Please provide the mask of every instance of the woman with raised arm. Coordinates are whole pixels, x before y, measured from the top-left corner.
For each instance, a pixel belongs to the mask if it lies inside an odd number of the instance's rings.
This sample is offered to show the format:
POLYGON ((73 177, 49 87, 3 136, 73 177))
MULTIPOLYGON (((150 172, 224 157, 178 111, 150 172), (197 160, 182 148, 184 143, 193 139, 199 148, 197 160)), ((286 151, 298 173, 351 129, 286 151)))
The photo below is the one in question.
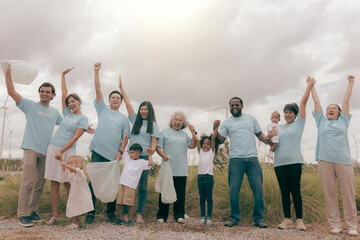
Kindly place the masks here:
POLYGON ((355 77, 352 75, 348 75, 348 84, 342 104, 342 109, 336 104, 331 104, 326 108, 325 116, 320 103, 318 95, 314 86, 311 90, 312 96, 314 101, 315 109, 313 113, 318 130, 318 134, 316 150, 316 161, 318 161, 318 169, 320 178, 322 185, 326 203, 326 208, 327 218, 331 229, 330 233, 334 234, 338 234, 342 231, 341 227, 340 210, 339 212, 336 178, 337 178, 342 198, 343 205, 344 219, 348 229, 349 236, 358 236, 357 227, 357 210, 355 200, 355 184, 354 169, 351 157, 348 136, 348 129, 351 117, 349 113, 349 100, 351 95, 355 77))
MULTIPOLYGON (((137 113, 135 113, 131 103, 130 99, 125 92, 122 83, 121 76, 119 76, 119 83, 120 91, 123 97, 127 110, 132 127, 129 147, 133 144, 137 143, 141 145, 143 150, 140 156, 140 159, 148 160, 148 154, 146 151, 147 148, 151 148, 151 156, 155 150, 157 145, 157 141, 159 137, 159 127, 156 121, 154 110, 151 102, 147 101, 143 101, 140 105, 137 113)), ((141 176, 138 187, 138 207, 136 221, 138 223, 144 223, 142 216, 145 210, 146 201, 147 197, 147 186, 149 171, 151 170, 144 170, 141 176)))
POLYGON ((307 86, 300 102, 300 109, 296 103, 286 104, 283 110, 284 114, 285 124, 280 125, 279 142, 275 150, 274 168, 281 192, 283 211, 285 219, 278 225, 278 229, 285 229, 294 227, 291 217, 291 205, 290 194, 292 195, 296 216, 296 229, 299 230, 305 231, 306 228, 302 220, 302 200, 300 188, 301 183, 302 167, 304 163, 300 145, 306 119, 306 106, 310 93, 311 88, 315 83, 314 78, 307 77, 307 86))
POLYGON ((65 79, 65 75, 70 72, 73 68, 69 68, 62 73, 61 81, 62 95, 62 111, 64 118, 61 122, 58 128, 48 147, 46 156, 45 173, 45 179, 51 180, 51 194, 53 215, 50 220, 45 223, 51 225, 55 224, 58 217, 58 212, 60 193, 60 183, 63 182, 68 195, 70 188, 70 184, 67 176, 63 171, 59 160, 64 159, 62 160, 66 163, 71 156, 76 155, 76 142, 88 128, 88 118, 81 113, 81 107, 80 109, 81 99, 77 94, 73 93, 68 95, 68 93, 65 79))

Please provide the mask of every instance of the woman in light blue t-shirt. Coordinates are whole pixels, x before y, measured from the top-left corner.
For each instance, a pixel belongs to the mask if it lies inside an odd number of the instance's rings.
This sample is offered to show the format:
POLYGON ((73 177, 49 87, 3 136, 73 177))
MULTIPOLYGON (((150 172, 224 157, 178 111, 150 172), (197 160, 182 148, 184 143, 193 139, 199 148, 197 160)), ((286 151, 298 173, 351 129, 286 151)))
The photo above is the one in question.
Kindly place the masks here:
MULTIPOLYGON (((146 150, 148 148, 152 149, 151 150, 152 155, 155 150, 157 145, 157 141, 159 137, 159 127, 156 121, 154 110, 151 102, 147 101, 142 102, 139 107, 137 114, 135 112, 132 106, 131 102, 124 89, 122 85, 121 76, 119 78, 119 84, 120 90, 124 100, 132 127, 129 147, 135 143, 141 144, 143 150, 140 156, 140 159, 148 160, 148 154, 146 150)), ((149 171, 151 170, 144 170, 139 181, 138 188, 138 205, 136 221, 138 223, 144 223, 142 216, 145 210, 147 195, 147 186, 149 171)), ((127 207, 124 207, 124 212, 126 215, 128 211, 127 207)))
POLYGON ((65 163, 71 156, 76 155, 76 142, 88 128, 88 119, 86 116, 82 115, 80 106, 81 100, 77 94, 73 93, 68 95, 65 79, 65 75, 74 68, 66 69, 62 74, 61 82, 62 94, 62 106, 64 118, 60 124, 59 127, 51 141, 48 147, 46 156, 45 173, 45 179, 51 180, 51 194, 53 215, 50 220, 45 223, 51 225, 55 224, 58 216, 58 209, 60 194, 60 183, 63 182, 68 195, 69 194, 70 186, 69 180, 63 171, 59 160, 62 159, 65 163))
POLYGON ((280 125, 281 129, 279 136, 279 142, 275 149, 274 168, 281 192, 283 210, 285 219, 278 225, 278 229, 285 229, 294 227, 291 217, 291 205, 290 194, 292 195, 296 216, 296 229, 299 230, 305 231, 306 228, 302 220, 302 200, 300 188, 302 171, 302 166, 304 162, 301 152, 301 140, 305 124, 306 116, 306 106, 310 93, 310 91, 315 82, 313 78, 307 77, 307 87, 300 102, 300 109, 296 103, 286 104, 283 111, 286 124, 280 125))
POLYGON ((318 170, 326 202, 326 209, 327 217, 331 230, 331 234, 338 234, 342 231, 340 213, 338 203, 338 191, 336 183, 336 177, 338 182, 342 198, 343 205, 344 219, 350 236, 358 236, 357 227, 357 211, 355 199, 355 184, 354 169, 351 157, 348 139, 348 127, 350 122, 351 116, 349 112, 349 100, 351 95, 355 77, 349 74, 348 79, 348 84, 342 104, 342 108, 335 104, 331 104, 327 107, 325 115, 322 109, 315 87, 311 89, 312 96, 315 104, 315 109, 313 113, 318 129, 318 134, 316 150, 316 161, 318 161, 318 170))

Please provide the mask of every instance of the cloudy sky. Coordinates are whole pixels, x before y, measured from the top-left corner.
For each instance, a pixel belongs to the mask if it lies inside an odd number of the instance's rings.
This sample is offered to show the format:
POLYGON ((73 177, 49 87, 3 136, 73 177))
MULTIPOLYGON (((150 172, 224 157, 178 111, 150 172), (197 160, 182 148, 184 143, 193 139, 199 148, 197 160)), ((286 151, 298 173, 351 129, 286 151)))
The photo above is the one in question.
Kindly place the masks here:
MULTIPOLYGON (((341 104, 347 81, 346 76, 351 73, 356 77, 350 108, 352 119, 349 131, 350 144, 352 148, 352 157, 356 159, 355 139, 360 140, 360 83, 359 61, 360 57, 360 1, 354 0, 341 1, 319 0, 296 1, 292 0, 175 0, 92 1, 80 0, 48 1, 2 0, 0 4, 0 27, 2 34, 0 41, 0 60, 21 59, 33 63, 39 70, 39 75, 31 85, 15 84, 15 88, 23 96, 38 102, 37 88, 44 81, 52 81, 60 94, 60 74, 66 68, 75 67, 67 77, 69 92, 77 92, 83 99, 82 111, 96 127, 97 117, 92 103, 95 97, 93 82, 93 62, 102 61, 102 67, 100 75, 104 96, 118 88, 118 73, 123 76, 123 84, 136 110, 143 100, 150 100, 154 105, 158 122, 161 128, 165 128, 172 113, 179 110, 184 111, 188 116, 188 120, 201 132, 210 133, 214 119, 225 120, 225 106, 231 97, 238 96, 244 100, 244 112, 254 115, 265 132, 272 110, 282 111, 283 105, 289 102, 299 102, 306 86, 306 76, 313 76, 317 81, 316 85, 323 106, 333 103, 341 104)), ((9 98, 5 131, 3 156, 8 157, 9 141, 9 130, 13 130, 11 152, 15 158, 23 156, 20 146, 24 130, 25 116, 15 105, 13 100, 9 98)), ((305 161, 313 161, 317 127, 312 116, 313 104, 310 96, 307 111, 307 120, 302 143, 305 161)), ((86 134, 78 142, 78 154, 87 155, 91 136, 86 134)), ((3 74, 0 78, 0 105, 4 104, 7 95, 3 74)), ((52 106, 61 109, 60 95, 52 101, 52 106)), ((126 109, 123 105, 120 110, 126 115, 126 109)), ((263 146, 259 151, 266 151, 263 146)))

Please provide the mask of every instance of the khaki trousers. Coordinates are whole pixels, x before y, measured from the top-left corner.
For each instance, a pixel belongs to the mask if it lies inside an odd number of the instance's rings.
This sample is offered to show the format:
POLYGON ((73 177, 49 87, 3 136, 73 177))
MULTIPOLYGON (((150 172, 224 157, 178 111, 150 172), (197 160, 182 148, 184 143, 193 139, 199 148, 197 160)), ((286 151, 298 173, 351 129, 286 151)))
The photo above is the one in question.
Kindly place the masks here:
POLYGON ((352 165, 338 164, 319 160, 318 165, 318 170, 323 189, 324 194, 326 202, 326 209, 327 217, 329 224, 331 228, 341 228, 341 223, 339 207, 338 202, 336 179, 337 178, 341 195, 342 197, 344 217, 345 222, 349 230, 357 230, 357 212, 355 200, 355 185, 354 168, 352 165))
POLYGON ((26 216, 30 216, 32 212, 38 210, 38 205, 43 189, 45 182, 44 174, 45 168, 46 155, 33 151, 34 150, 24 149, 23 166, 23 170, 21 184, 19 192, 18 207, 18 217, 26 216))

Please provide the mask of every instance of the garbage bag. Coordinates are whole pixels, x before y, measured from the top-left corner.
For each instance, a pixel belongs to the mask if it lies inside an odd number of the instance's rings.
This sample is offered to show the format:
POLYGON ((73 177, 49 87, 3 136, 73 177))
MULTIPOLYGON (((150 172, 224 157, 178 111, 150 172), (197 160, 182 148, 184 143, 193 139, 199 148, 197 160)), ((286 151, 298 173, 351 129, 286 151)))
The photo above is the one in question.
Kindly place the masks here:
POLYGON ((6 73, 7 68, 9 63, 10 65, 11 63, 11 75, 13 82, 27 85, 31 84, 38 74, 38 70, 31 64, 28 62, 21 60, 5 60, 0 62, 4 73, 6 73))
POLYGON ((87 166, 87 172, 93 188, 95 196, 103 203, 112 202, 116 199, 117 196, 120 177, 120 161, 116 160, 117 161, 105 162, 99 162, 89 163, 87 166))
POLYGON ((161 193, 161 200, 162 202, 167 204, 175 202, 177 198, 176 192, 174 186, 172 173, 171 168, 169 161, 164 161, 161 166, 161 167, 157 181, 155 186, 155 190, 160 193, 161 193))

